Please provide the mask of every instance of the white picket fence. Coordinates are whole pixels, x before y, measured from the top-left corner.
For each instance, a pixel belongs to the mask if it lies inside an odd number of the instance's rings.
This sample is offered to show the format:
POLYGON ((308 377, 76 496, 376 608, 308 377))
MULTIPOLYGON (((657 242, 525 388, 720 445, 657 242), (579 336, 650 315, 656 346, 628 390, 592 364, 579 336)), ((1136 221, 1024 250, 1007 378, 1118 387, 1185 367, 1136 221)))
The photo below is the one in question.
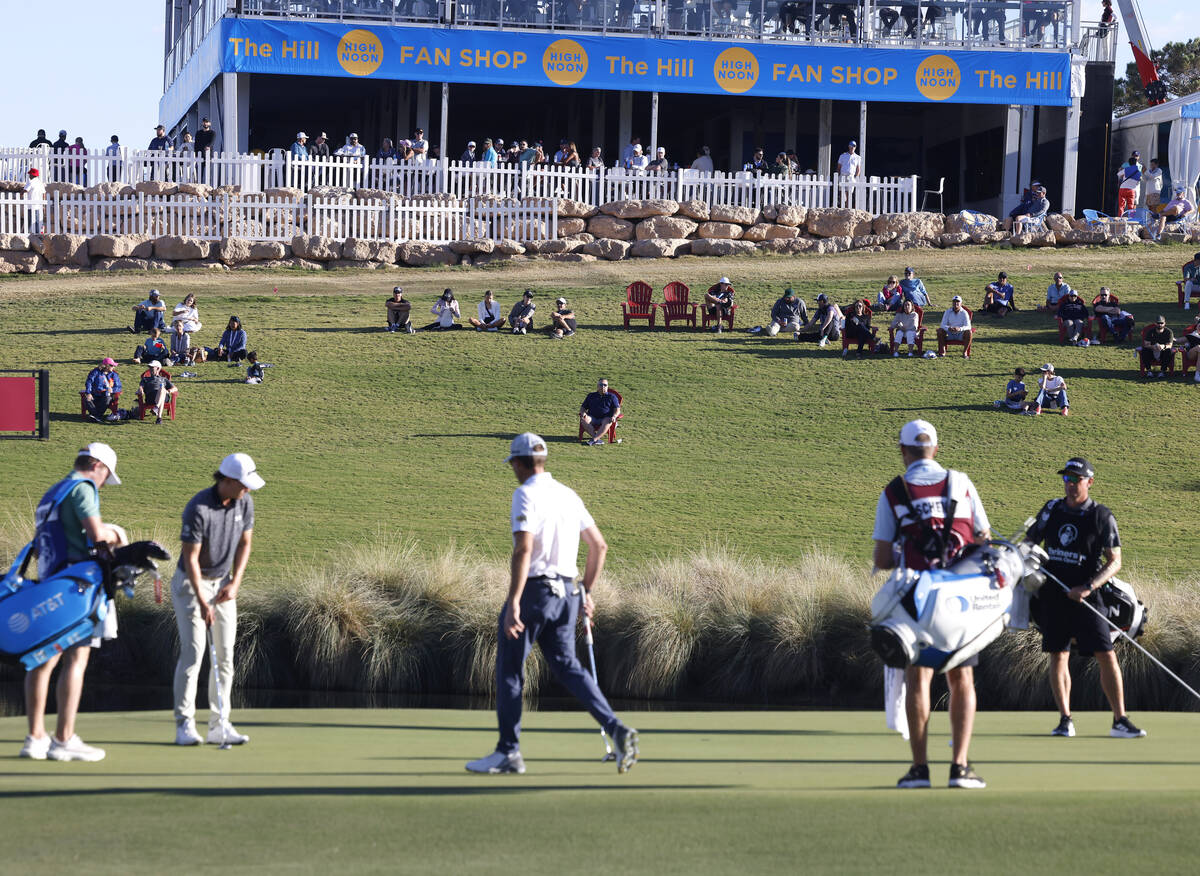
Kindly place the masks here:
POLYGON ((398 199, 339 202, 306 196, 300 201, 249 195, 180 200, 165 196, 136 195, 107 197, 54 192, 44 205, 36 204, 23 194, 0 194, 0 234, 47 234, 177 236, 210 241, 236 236, 253 241, 289 241, 298 234, 318 235, 344 239, 350 237, 373 241, 446 243, 469 238, 511 238, 522 242, 550 240, 557 238, 557 208, 554 200, 452 200, 411 202, 398 199))
POLYGON ((29 168, 38 168, 46 182, 68 182, 87 187, 106 180, 130 185, 145 181, 192 182, 213 186, 237 186, 244 195, 282 186, 306 191, 324 186, 346 189, 374 189, 407 197, 438 194, 460 199, 488 196, 508 199, 537 198, 567 198, 595 206, 615 200, 659 198, 681 201, 695 199, 711 204, 732 204, 759 209, 781 203, 813 207, 855 207, 875 214, 917 211, 917 176, 852 178, 803 175, 785 177, 743 172, 702 172, 680 169, 658 174, 612 168, 589 169, 546 165, 489 165, 446 160, 398 162, 340 156, 298 159, 283 149, 264 154, 216 153, 202 155, 123 149, 111 156, 99 150, 79 154, 55 153, 43 147, 38 149, 0 149, 0 180, 25 180, 29 168))

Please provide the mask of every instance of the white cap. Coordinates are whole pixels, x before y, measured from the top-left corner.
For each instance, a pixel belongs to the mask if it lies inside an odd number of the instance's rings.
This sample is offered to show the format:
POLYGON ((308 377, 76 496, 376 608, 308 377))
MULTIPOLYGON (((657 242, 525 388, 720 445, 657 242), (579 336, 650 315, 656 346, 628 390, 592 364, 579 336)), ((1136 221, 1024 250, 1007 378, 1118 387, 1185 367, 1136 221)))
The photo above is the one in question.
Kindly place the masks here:
POLYGON ((537 434, 530 432, 526 432, 515 437, 510 444, 510 453, 505 462, 511 461, 514 457, 521 456, 546 457, 548 453, 545 441, 537 434))
POLYGON ((731 283, 728 277, 724 276, 720 278, 719 283, 722 284, 730 285, 731 283))
POLYGON ((1044 372, 1055 372, 1055 366, 1051 363, 1046 363, 1040 367, 1040 370, 1044 372))
POLYGON ((115 452, 108 444, 100 442, 92 442, 78 452, 77 457, 91 457, 104 464, 109 471, 108 483, 119 485, 121 481, 116 474, 117 457, 115 452))
POLYGON ((666 148, 661 146, 656 148, 656 153, 665 155, 666 150, 664 149, 666 148))
POLYGON ((935 427, 930 423, 924 420, 917 419, 906 423, 901 429, 899 442, 901 446, 920 447, 937 447, 938 440, 935 427), (925 440, 921 440, 921 436, 925 436, 925 440))
POLYGON ((475 140, 470 140, 467 145, 470 147, 474 147, 477 145, 475 140))
POLYGON ((266 484, 263 478, 257 473, 256 466, 252 458, 244 453, 232 453, 223 459, 218 470, 221 475, 238 481, 250 490, 259 490, 266 484))
POLYGON ((301 131, 296 134, 296 139, 307 139, 307 135, 305 132, 301 131))
POLYGON ((956 294, 951 298, 952 302, 955 301, 961 302, 963 300, 961 296, 956 294))
POLYGON ((162 365, 160 361, 156 360, 153 360, 148 363, 148 367, 155 368, 160 368, 161 370, 162 365))
POLYGON ((634 152, 638 153, 642 152, 642 148, 641 144, 634 144, 633 149, 634 152))
POLYGON ((564 299, 566 298, 559 296, 561 297, 559 297, 555 299, 555 303, 567 304, 567 299, 564 299))

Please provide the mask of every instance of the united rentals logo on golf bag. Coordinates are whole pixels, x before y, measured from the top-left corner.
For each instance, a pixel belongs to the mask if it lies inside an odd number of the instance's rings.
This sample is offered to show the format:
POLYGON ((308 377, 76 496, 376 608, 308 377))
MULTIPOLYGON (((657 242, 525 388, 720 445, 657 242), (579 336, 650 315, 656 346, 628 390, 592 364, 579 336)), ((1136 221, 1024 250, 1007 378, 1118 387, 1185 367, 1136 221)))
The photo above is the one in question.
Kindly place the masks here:
POLYGON ((103 545, 92 552, 93 558, 70 565, 42 581, 27 580, 24 575, 33 554, 34 542, 27 544, 19 553, 0 584, 0 655, 19 657, 26 669, 33 669, 65 650, 92 637, 107 616, 110 601, 118 590, 131 597, 136 579, 145 572, 157 572, 156 560, 170 560, 170 554, 155 541, 142 541, 110 551, 103 545))

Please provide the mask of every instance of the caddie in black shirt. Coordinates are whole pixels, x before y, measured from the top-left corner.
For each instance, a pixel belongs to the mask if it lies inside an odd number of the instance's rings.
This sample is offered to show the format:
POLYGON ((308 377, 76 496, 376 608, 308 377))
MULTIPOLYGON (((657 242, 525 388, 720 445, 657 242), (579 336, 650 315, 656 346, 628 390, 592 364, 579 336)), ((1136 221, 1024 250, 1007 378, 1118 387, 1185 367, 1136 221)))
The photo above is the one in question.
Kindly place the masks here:
POLYGON ((1050 735, 1068 737, 1076 736, 1070 708, 1071 679, 1068 662, 1071 639, 1075 640, 1079 654, 1096 658, 1102 687, 1112 709, 1114 721, 1109 735, 1118 738, 1135 738, 1147 735, 1130 721, 1125 712, 1122 674, 1115 656, 1109 628, 1103 618, 1082 603, 1100 607, 1096 591, 1116 575, 1121 566, 1120 538, 1112 511, 1090 499, 1089 492, 1096 471, 1085 458, 1074 457, 1059 472, 1064 482, 1065 498, 1051 500, 1042 507, 1026 537, 1029 542, 1044 543, 1049 558, 1043 567, 1070 589, 1066 591, 1051 579, 1038 591, 1038 623, 1042 633, 1042 651, 1050 654, 1050 684, 1060 712, 1060 721, 1050 735))

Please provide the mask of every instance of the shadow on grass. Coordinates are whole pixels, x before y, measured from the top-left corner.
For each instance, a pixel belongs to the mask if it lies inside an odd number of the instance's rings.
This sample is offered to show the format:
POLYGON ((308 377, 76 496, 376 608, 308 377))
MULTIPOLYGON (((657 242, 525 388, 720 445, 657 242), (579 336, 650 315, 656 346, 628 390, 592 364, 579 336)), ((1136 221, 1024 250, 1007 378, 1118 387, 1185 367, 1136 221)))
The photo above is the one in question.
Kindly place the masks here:
POLYGON ((126 327, 98 327, 94 328, 60 329, 38 330, 13 330, 11 334, 26 335, 49 335, 53 336, 64 335, 76 336, 83 334, 113 334, 130 335, 126 327))
POLYGON ((203 798, 258 797, 301 797, 412 796, 416 797, 439 796, 466 796, 542 792, 583 791, 614 791, 622 793, 633 791, 659 792, 668 791, 731 790, 739 786, 722 784, 676 785, 651 784, 633 785, 628 783, 608 784, 501 785, 494 783, 508 780, 483 778, 484 785, 347 786, 343 787, 315 786, 277 787, 273 786, 189 788, 170 786, 127 788, 117 787, 59 790, 25 790, 0 793, 0 800, 47 799, 90 796, 101 797, 120 795, 156 795, 203 798))
MULTIPOLYGON (((495 432, 491 433, 415 433, 408 437, 415 438, 465 438, 498 439, 509 441, 516 437, 516 433, 502 433, 495 432)), ((543 439, 548 443, 574 444, 579 442, 577 438, 569 435, 547 436, 542 435, 543 439)))
POLYGON ((385 327, 371 326, 360 326, 356 327, 289 327, 285 330, 307 333, 338 333, 349 334, 353 333, 360 334, 366 333, 377 334, 384 334, 388 333, 385 327))

